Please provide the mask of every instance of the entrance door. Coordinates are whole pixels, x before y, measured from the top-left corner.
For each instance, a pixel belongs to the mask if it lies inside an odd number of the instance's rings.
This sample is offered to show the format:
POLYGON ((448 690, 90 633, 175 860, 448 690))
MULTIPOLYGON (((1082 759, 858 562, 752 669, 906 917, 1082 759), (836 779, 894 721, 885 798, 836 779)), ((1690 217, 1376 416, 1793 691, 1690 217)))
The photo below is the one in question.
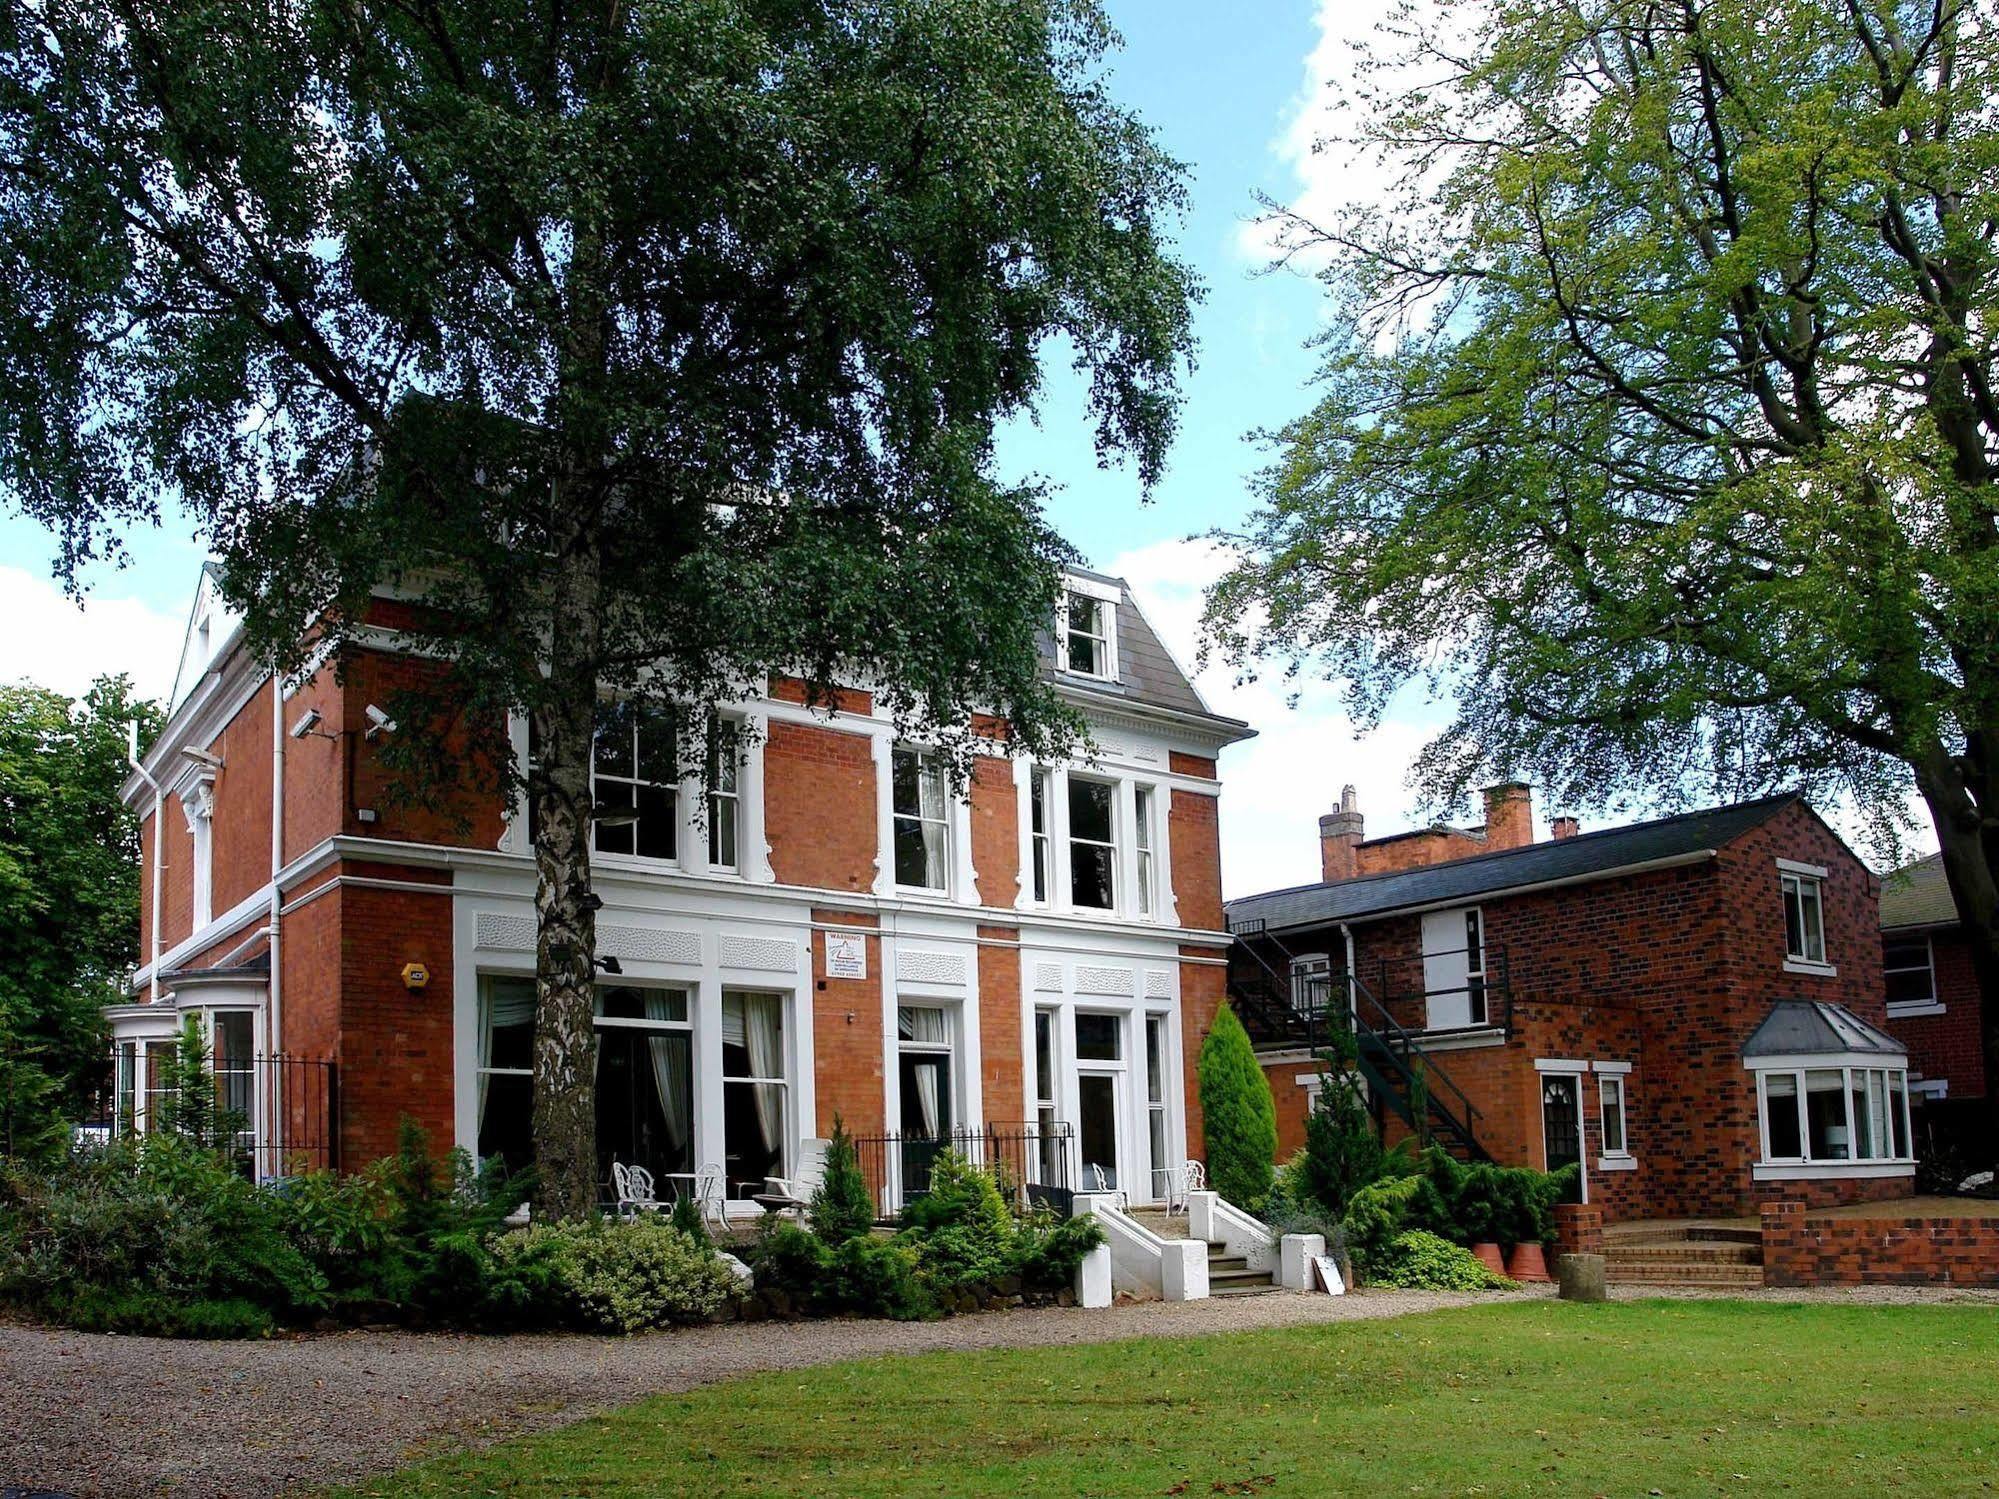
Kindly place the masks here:
POLYGON ((1545 1166, 1551 1172, 1581 1160, 1581 1114, 1580 1105, 1581 1079, 1576 1074, 1550 1074, 1541 1076, 1545 1166))
POLYGON ((1077 1189, 1086 1192, 1119 1188, 1118 1163, 1119 1073, 1082 1071, 1078 1075, 1079 1126, 1078 1133, 1083 1175, 1077 1189))

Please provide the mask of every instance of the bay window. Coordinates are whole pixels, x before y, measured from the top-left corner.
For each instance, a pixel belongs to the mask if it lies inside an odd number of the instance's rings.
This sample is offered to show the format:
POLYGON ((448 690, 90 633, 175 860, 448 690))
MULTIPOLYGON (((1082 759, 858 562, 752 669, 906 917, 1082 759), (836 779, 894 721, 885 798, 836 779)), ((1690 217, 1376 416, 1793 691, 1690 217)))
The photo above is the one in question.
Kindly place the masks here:
POLYGON ((1907 1074, 1903 1067, 1853 1066, 1804 1066, 1760 1069, 1757 1075, 1765 1164, 1815 1164, 1837 1162, 1903 1162, 1911 1159, 1907 1074))

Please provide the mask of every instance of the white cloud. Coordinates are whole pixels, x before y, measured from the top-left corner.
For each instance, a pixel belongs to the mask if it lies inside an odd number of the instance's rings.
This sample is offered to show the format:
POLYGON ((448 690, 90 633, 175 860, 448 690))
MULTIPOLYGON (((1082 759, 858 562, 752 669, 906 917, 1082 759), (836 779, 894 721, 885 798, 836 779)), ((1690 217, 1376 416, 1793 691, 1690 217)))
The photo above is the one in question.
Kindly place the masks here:
POLYGON ((80 695, 97 676, 125 672, 141 694, 163 700, 171 689, 185 628, 185 619, 166 614, 136 598, 91 594, 81 608, 47 578, 20 568, 0 565, 0 682, 26 681, 73 696, 80 695))
MULTIPOLYGON (((1393 832, 1412 825, 1416 798, 1406 783, 1407 770, 1431 731, 1407 722, 1389 722, 1358 740, 1350 720, 1330 705, 1330 688, 1307 689, 1294 709, 1285 683, 1266 681, 1238 685, 1233 671, 1217 662, 1193 677, 1210 710, 1246 721, 1259 736, 1223 752, 1221 832, 1225 894, 1236 896, 1313 881, 1320 875, 1316 819, 1336 802, 1342 784, 1354 784, 1371 833, 1393 832)), ((1223 548, 1204 539, 1153 543, 1112 559, 1107 570, 1127 579, 1145 616, 1185 669, 1194 671, 1204 590, 1223 572, 1228 558, 1223 548)))
MULTIPOLYGON (((1378 30, 1401 10, 1401 0, 1320 0, 1315 19, 1317 38, 1303 62, 1303 79, 1271 148, 1292 180, 1271 187, 1271 194, 1304 219, 1327 226, 1339 222, 1352 205, 1385 203, 1397 173, 1375 153, 1355 146, 1363 49, 1392 52, 1391 39, 1378 30)), ((1244 257, 1260 266, 1279 256, 1286 248, 1280 224, 1261 219, 1244 221, 1238 228, 1237 248, 1244 257)), ((1298 263, 1309 267, 1315 258, 1307 254, 1298 263)))

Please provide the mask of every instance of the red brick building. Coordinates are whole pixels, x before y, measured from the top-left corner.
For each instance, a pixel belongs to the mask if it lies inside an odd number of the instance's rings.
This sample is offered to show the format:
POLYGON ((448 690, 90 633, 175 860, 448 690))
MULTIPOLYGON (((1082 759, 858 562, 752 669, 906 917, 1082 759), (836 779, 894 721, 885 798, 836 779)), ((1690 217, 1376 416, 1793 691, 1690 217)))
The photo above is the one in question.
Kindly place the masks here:
POLYGON ((1906 1054, 1885 1034, 1873 875, 1799 797, 1783 796, 1586 834, 1559 818, 1548 841, 1535 842, 1529 789, 1507 784, 1486 791, 1487 823, 1368 841, 1350 791, 1320 825, 1325 882, 1231 901, 1231 996, 1258 1040, 1279 1106, 1281 1155, 1298 1149, 1320 1069, 1309 1044, 1328 1007, 1348 1012, 1372 1100, 1389 1138, 1420 1128, 1463 1155, 1546 1168, 1580 1161, 1586 1199, 1614 1218, 1747 1213, 1768 1196, 1822 1203, 1908 1194, 1913 1177, 1906 1054))
POLYGON ((1953 1155, 1983 1137, 1986 1084, 1981 1036, 1982 998, 1939 855, 1932 855, 1883 878, 1880 902, 1887 1026, 1908 1048, 1917 1138, 1942 1156, 1953 1155))
MULTIPOLYGON (((1048 643, 1048 672, 1090 723, 1099 759, 1034 765, 1009 756, 999 724, 962 793, 923 745, 903 742, 863 685, 809 708, 800 683, 778 677, 751 699, 717 706, 736 737, 711 786, 663 774, 658 720, 628 712, 600 734, 596 762, 598 949, 617 966, 599 988, 599 1152, 672 1183, 719 1175, 732 1203, 808 1163, 838 1113, 854 1133, 936 1139, 998 1123, 1061 1143, 1073 1181, 1106 1180, 1144 1202, 1202 1139, 1190 1063, 1222 998, 1228 941, 1219 892, 1217 755, 1248 730, 1208 710, 1117 579, 1076 570, 1048 643)), ((291 686, 260 669, 204 576, 167 725, 124 788, 144 822, 142 953, 132 1002, 112 1010, 122 1117, 143 1130, 167 1045, 183 1015, 200 1016, 262 1172, 329 1160, 351 1167, 390 1150, 403 1115, 478 1156, 525 1157, 532 1082, 534 879, 522 807, 472 798, 448 814, 415 812, 390 795, 380 751, 397 730, 378 706, 392 683, 424 670, 385 615, 373 649, 291 686)))

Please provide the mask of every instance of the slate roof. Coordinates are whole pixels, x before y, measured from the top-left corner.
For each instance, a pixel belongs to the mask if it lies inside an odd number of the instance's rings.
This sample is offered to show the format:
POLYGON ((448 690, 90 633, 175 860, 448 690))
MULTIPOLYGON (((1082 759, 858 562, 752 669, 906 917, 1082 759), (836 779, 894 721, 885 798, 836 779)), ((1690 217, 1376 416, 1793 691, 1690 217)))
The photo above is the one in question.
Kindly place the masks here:
POLYGON ((1053 632, 1044 632, 1040 642, 1045 667, 1065 689, 1079 696, 1101 698, 1107 708, 1121 701, 1211 720, 1215 725, 1243 731, 1235 737, 1251 737, 1245 722, 1214 713, 1141 612, 1126 580, 1077 568, 1070 571, 1096 581, 1116 585, 1120 594, 1116 610, 1118 682, 1101 681, 1057 670, 1053 632))
POLYGON ((1904 1057, 1907 1053, 1906 1045, 1864 1021, 1842 1005, 1825 1001, 1781 1000, 1745 1042, 1740 1055, 1746 1060, 1762 1056, 1807 1056, 1859 1054, 1904 1057))
POLYGON ((1273 930, 1324 925, 1463 900, 1549 882, 1605 877, 1627 867, 1719 849, 1800 799, 1796 792, 1783 794, 1396 872, 1330 883, 1325 882, 1240 898, 1225 905, 1232 929, 1257 919, 1273 930))
POLYGON ((1955 924, 1959 918, 1939 854, 1934 854, 1883 877, 1880 901, 1880 924, 1885 929, 1928 927, 1955 924))

